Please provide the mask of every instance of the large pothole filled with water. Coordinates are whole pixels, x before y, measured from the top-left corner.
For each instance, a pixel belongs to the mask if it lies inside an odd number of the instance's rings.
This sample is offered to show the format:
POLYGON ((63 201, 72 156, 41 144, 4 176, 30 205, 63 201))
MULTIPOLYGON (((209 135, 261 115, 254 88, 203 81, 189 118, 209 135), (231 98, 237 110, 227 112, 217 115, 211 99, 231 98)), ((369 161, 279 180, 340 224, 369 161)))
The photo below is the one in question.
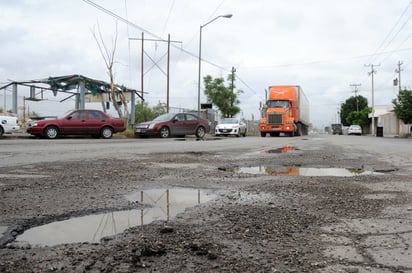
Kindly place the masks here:
POLYGON ((151 206, 138 209, 125 210, 99 214, 95 214, 78 217, 74 217, 66 220, 54 222, 29 229, 20 235, 16 237, 16 244, 28 244, 32 247, 52 246, 60 244, 71 243, 80 243, 84 242, 93 243, 99 243, 101 238, 118 234, 129 228, 150 223, 156 220, 163 220, 168 221, 186 209, 211 200, 217 196, 210 191, 190 188, 173 188, 169 189, 153 189, 135 192, 126 196, 126 199, 131 202, 151 206))
POLYGON ((381 174, 381 173, 354 168, 319 168, 309 167, 287 166, 267 166, 259 165, 261 166, 245 167, 237 167, 230 170, 237 173, 254 174, 274 175, 295 176, 316 176, 314 177, 324 176, 347 177, 363 175, 370 175, 381 174))

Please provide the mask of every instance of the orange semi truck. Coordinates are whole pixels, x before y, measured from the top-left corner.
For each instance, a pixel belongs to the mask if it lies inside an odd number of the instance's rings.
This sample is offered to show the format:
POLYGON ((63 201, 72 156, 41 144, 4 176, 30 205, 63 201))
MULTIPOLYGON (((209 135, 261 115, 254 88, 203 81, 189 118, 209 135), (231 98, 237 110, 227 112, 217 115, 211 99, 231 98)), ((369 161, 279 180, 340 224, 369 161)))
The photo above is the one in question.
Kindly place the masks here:
POLYGON ((264 138, 268 133, 272 136, 278 136, 282 133, 289 136, 300 136, 308 134, 309 124, 309 102, 300 86, 294 85, 278 85, 276 86, 270 86, 267 101, 261 109, 261 117, 259 125, 260 134, 264 138))

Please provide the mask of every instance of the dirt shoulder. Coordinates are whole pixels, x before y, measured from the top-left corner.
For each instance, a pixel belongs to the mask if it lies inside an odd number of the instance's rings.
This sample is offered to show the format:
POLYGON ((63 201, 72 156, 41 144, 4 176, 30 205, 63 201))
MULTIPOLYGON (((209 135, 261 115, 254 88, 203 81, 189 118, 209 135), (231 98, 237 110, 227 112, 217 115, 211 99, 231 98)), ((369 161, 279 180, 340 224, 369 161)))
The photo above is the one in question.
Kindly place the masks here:
MULTIPOLYGON (((298 176, 270 173, 252 173, 233 171, 231 167, 280 167, 284 169, 308 167, 327 167, 359 169, 369 164, 371 156, 364 154, 345 154, 340 147, 326 146, 321 150, 297 150, 284 153, 259 153, 242 156, 234 154, 201 152, 171 153, 146 155, 138 160, 117 160, 108 164, 107 160, 99 160, 87 163, 72 161, 46 165, 26 165, 17 170, 13 168, 3 168, 0 182, 2 214, 0 220, 0 226, 8 227, 0 241, 0 272, 7 272, 63 272, 323 272, 338 272, 339 268, 367 268, 386 271, 369 271, 374 272, 401 272, 408 269, 407 264, 396 265, 381 263, 370 254, 362 256, 362 261, 351 260, 344 256, 325 254, 331 245, 338 245, 336 237, 356 239, 357 234, 342 233, 337 234, 325 228, 340 224, 343 219, 370 219, 379 217, 384 209, 390 206, 403 206, 410 201, 409 195, 400 190, 377 190, 369 185, 391 182, 395 183, 407 179, 394 173, 387 175, 327 176, 298 176), (139 202, 131 202, 123 196, 143 189, 185 187, 211 190, 217 195, 214 200, 188 209, 170 221, 158 221, 145 225, 132 227, 117 235, 103 238, 100 243, 77 243, 38 248, 27 244, 16 244, 13 239, 30 227, 93 213, 143 208, 146 204, 139 202), (392 194, 397 198, 364 198, 371 194, 392 194)), ((382 170, 395 169, 388 163, 374 163, 382 170)))

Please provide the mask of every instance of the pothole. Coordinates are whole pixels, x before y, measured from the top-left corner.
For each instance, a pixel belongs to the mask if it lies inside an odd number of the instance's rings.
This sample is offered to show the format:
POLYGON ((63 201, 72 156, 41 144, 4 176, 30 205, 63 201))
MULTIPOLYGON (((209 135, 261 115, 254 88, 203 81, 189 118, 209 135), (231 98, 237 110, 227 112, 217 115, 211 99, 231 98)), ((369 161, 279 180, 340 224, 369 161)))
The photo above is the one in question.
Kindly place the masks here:
POLYGON ((283 147, 275 149, 265 150, 267 151, 262 151, 263 154, 267 154, 280 153, 285 153, 296 150, 299 150, 297 149, 293 146, 283 146, 283 147))
POLYGON ((213 138, 179 138, 173 139, 176 141, 209 141, 222 140, 222 138, 218 138, 217 137, 213 138))
POLYGON ((35 246, 39 247, 46 246, 52 246, 60 244, 85 242, 92 243, 98 243, 101 238, 118 234, 131 227, 148 224, 156 220, 163 220, 168 221, 187 208, 212 200, 216 195, 208 191, 199 189, 187 188, 173 188, 169 189, 153 189, 136 192, 126 196, 126 199, 131 202, 151 205, 153 207, 147 208, 126 210, 110 212, 111 213, 96 214, 71 218, 66 220, 53 222, 48 224, 32 228, 27 230, 16 238, 17 244, 35 246))
POLYGON ((274 175, 295 176, 327 176, 348 177, 362 175, 370 175, 381 174, 375 172, 354 168, 312 168, 308 167, 288 166, 256 166, 252 167, 243 167, 233 168, 233 171, 237 173, 254 174, 274 175))

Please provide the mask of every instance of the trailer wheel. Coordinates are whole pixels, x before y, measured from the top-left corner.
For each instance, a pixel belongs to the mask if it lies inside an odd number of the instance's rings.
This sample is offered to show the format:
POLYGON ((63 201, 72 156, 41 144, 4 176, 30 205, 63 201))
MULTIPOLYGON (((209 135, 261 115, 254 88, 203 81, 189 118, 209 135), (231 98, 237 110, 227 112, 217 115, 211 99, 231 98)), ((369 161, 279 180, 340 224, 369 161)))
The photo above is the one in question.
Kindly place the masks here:
POLYGON ((302 126, 299 122, 297 125, 296 137, 297 136, 302 136, 302 126))

